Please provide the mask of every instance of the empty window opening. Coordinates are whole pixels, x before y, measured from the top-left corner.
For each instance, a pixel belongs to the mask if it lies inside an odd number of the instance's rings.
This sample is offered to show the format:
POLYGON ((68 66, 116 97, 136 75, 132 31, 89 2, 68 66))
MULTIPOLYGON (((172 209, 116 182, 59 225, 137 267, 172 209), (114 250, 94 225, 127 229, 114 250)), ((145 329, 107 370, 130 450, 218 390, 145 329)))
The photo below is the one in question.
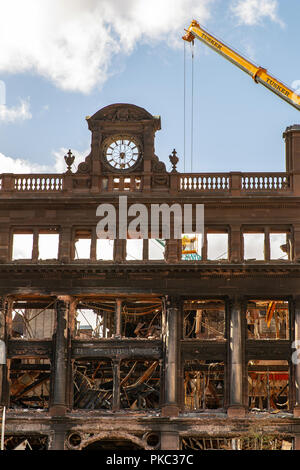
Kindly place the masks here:
POLYGON ((263 434, 265 435, 257 436, 233 437, 215 437, 185 436, 182 438, 181 445, 182 450, 206 451, 207 450, 282 450, 293 450, 293 438, 289 436, 263 434))
POLYGON ((120 404, 121 408, 133 410, 146 409, 155 409, 159 408, 160 402, 160 370, 159 361, 143 360, 122 361, 120 371, 120 404))
POLYGON ((76 233, 75 239, 74 250, 74 259, 90 259, 91 255, 91 233, 89 232, 81 231, 76 233))
POLYGON ((290 248, 290 244, 288 240, 288 236, 287 233, 270 233, 270 259, 273 260, 288 260, 289 258, 290 248))
POLYGON ((51 339, 53 335, 56 315, 56 311, 53 307, 53 302, 44 305, 36 306, 33 304, 35 303, 29 304, 25 301, 18 301, 13 303, 12 318, 12 337, 23 339, 51 339))
POLYGON ((207 233, 207 260, 228 260, 228 233, 207 233))
POLYGON ((50 386, 50 359, 33 359, 13 359, 11 362, 9 378, 10 382, 10 407, 16 409, 48 409, 49 404, 50 386))
POLYGON ((247 331, 249 339, 258 339, 262 340, 266 339, 287 340, 289 339, 289 302, 284 301, 253 300, 248 302, 246 314, 247 322, 247 331))
POLYGON ((113 372, 111 360, 104 360, 84 361, 75 361, 74 366, 74 408, 85 409, 101 409, 108 410, 112 409, 113 387, 113 372))
POLYGON ((109 338, 113 336, 114 324, 114 301, 110 304, 93 303, 93 308, 89 308, 92 305, 83 303, 78 304, 76 312, 76 323, 75 336, 82 339, 95 338, 109 338))
POLYGON ((191 300, 184 302, 184 339, 224 339, 225 331, 225 305, 223 301, 215 300, 191 300))
POLYGON ((114 177, 113 180, 113 189, 116 190, 120 190, 120 186, 121 182, 120 178, 116 177, 114 177))
POLYGON ((126 260, 143 260, 143 239, 127 239, 126 244, 126 260))
POLYGON ((25 259, 32 259, 33 241, 33 233, 14 233, 13 235, 12 260, 25 259))
POLYGON ((57 233, 40 233, 38 239, 38 246, 39 258, 40 260, 51 259, 57 259, 58 257, 59 241, 59 234, 57 233))
POLYGON ((97 241, 96 256, 97 260, 113 260, 114 258, 114 240, 106 239, 97 239, 97 241))
POLYGON ((182 254, 181 258, 186 261, 193 260, 201 260, 202 258, 202 234, 182 234, 182 254))
POLYGON ((22 435, 18 434, 19 435, 9 435, 5 434, 4 445, 4 450, 10 451, 15 450, 36 451, 43 450, 48 450, 48 436, 36 435, 30 435, 26 434, 22 435))
POLYGON ((124 191, 130 191, 131 187, 131 178, 127 177, 129 178, 124 178, 124 191))
POLYGON ((248 362, 248 384, 249 406, 250 410, 255 411, 283 411, 289 409, 289 367, 287 361, 266 360, 264 361, 259 360, 255 361, 253 360, 248 362))
POLYGON ((161 328, 162 306, 161 300, 157 299, 156 301, 151 300, 147 301, 146 300, 128 301, 122 303, 122 336, 130 338, 151 339, 159 339, 161 335, 161 328))
MULTIPOLYGON (((161 331, 162 305, 161 299, 148 299, 134 300, 126 299, 122 300, 120 306, 120 321, 119 319, 120 330, 118 334, 120 337, 145 339, 152 340, 161 338, 161 331)), ((90 300, 82 301, 77 305, 76 314, 76 318, 75 337, 84 339, 87 338, 97 338, 101 339, 112 338, 117 334, 115 324, 116 326, 117 303, 115 299, 104 299, 95 301, 90 300)))
POLYGON ((185 403, 185 408, 191 411, 195 410, 220 409, 224 407, 224 362, 193 360, 189 361, 185 361, 184 368, 184 381, 185 403))
POLYGON ((74 448, 78 448, 80 445, 82 441, 82 436, 78 433, 74 432, 76 433, 71 433, 68 438, 68 442, 71 447, 74 448))
POLYGON ((159 239, 149 239, 148 242, 148 256, 149 260, 164 260, 165 246, 165 240, 159 239))
POLYGON ((265 256, 264 245, 265 237, 264 233, 243 233, 244 251, 244 259, 249 261, 264 260, 265 256))

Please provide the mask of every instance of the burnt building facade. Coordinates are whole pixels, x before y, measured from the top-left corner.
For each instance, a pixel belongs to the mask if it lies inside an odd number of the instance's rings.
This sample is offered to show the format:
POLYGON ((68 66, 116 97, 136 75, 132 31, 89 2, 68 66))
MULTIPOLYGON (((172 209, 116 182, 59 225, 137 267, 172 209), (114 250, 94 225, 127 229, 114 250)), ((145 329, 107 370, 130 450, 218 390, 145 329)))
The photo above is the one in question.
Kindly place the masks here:
POLYGON ((300 368, 295 341, 300 340, 300 126, 291 126, 283 133, 286 144, 286 173, 257 173, 183 174, 178 172, 176 151, 170 155, 170 171, 155 154, 155 134, 160 128, 160 118, 135 105, 115 104, 102 109, 86 120, 92 137, 90 155, 72 172, 73 157, 70 151, 66 159, 68 170, 63 174, 1 174, 0 179, 0 274, 1 406, 6 408, 5 431, 5 449, 13 449, 26 440, 33 449, 197 449, 300 449, 300 368), (141 204, 148 208, 153 204, 204 204, 204 232, 198 244, 187 233, 180 238, 158 236, 133 239, 126 236, 127 227, 118 225, 117 231, 125 230, 125 237, 107 241, 97 237, 98 207, 115 207, 118 221, 120 196, 126 196, 128 205, 141 204))

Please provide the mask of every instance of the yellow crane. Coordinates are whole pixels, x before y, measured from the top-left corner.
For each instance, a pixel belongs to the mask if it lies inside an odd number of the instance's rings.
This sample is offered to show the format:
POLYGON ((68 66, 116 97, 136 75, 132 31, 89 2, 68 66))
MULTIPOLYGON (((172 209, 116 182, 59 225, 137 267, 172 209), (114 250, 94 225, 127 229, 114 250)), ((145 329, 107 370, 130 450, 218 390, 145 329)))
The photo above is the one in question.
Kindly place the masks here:
POLYGON ((201 41, 252 77, 256 83, 260 83, 274 93, 300 111, 300 96, 280 81, 268 73, 266 69, 262 67, 258 67, 216 38, 202 28, 197 21, 193 20, 186 33, 182 38, 183 39, 188 42, 193 42, 195 38, 199 39, 201 41))

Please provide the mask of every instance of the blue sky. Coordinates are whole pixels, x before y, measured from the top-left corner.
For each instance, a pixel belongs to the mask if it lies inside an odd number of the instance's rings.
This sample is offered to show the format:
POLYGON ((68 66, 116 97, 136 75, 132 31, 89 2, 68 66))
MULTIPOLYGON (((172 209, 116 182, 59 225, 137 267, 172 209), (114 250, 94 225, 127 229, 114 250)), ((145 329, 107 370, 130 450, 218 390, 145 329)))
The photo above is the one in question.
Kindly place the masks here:
MULTIPOLYGON (((136 104, 161 117, 162 127, 156 138, 156 154, 169 165, 168 156, 175 146, 180 158, 179 170, 183 170, 183 107, 183 42, 180 38, 194 17, 215 36, 242 52, 289 86, 300 79, 299 42, 300 0, 124 0, 12 0, 8 2, 0 0, 0 78, 6 85, 5 106, 0 102, 0 161, 3 171, 64 171, 63 154, 69 147, 73 150, 78 162, 89 153, 90 134, 84 117, 111 103, 126 102, 136 104)), ((287 126, 300 122, 298 111, 261 86, 255 84, 248 76, 196 40, 194 66, 194 139, 193 172, 252 171, 285 171, 283 132, 287 126)), ((191 116, 191 60, 189 45, 186 50, 186 170, 190 172, 191 116)))

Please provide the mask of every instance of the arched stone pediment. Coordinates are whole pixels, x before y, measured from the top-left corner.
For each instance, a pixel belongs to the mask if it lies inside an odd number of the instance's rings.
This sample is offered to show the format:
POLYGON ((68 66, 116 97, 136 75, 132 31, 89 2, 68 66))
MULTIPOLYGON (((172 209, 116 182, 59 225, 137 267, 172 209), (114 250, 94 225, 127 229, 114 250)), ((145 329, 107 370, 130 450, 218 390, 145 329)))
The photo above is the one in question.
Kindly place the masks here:
POLYGON ((145 450, 149 450, 152 449, 148 446, 147 446, 146 442, 139 438, 131 434, 124 432, 104 432, 106 431, 99 433, 83 441, 79 447, 78 450, 82 450, 86 448, 89 445, 95 442, 107 439, 111 441, 123 439, 124 440, 130 442, 134 444, 140 448, 145 450))
POLYGON ((147 111, 143 108, 132 104, 121 103, 117 103, 105 107, 96 112, 94 115, 89 118, 94 121, 96 120, 116 122, 117 121, 130 121, 151 120, 158 119, 153 116, 147 111))

